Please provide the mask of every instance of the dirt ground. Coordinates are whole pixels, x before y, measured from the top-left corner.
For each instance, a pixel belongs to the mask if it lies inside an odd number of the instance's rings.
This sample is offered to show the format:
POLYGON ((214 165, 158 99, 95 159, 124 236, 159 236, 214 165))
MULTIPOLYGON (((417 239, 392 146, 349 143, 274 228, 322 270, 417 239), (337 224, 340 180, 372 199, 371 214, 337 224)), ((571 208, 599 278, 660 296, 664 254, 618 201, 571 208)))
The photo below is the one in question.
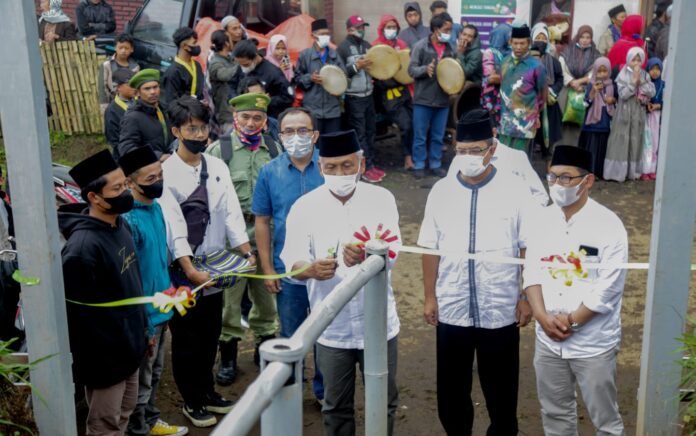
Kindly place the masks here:
MULTIPOLYGON (((402 329, 399 338, 398 382, 400 393, 400 402, 395 433, 401 435, 445 435, 437 418, 435 361, 435 329, 425 324, 422 317, 422 274, 419 255, 403 254, 398 260, 392 277, 402 329)), ((635 434, 638 380, 647 271, 632 271, 628 273, 622 309, 623 335, 622 347, 618 357, 618 383, 620 407, 626 428, 626 434, 635 434)), ((593 190, 593 197, 613 210, 622 218, 630 237, 630 260, 639 262, 648 261, 654 182, 631 182, 622 184, 598 182, 593 190)), ((396 197, 401 217, 401 229, 405 244, 415 245, 427 195, 435 179, 429 178, 419 181, 399 170, 400 162, 392 151, 396 145, 387 140, 381 161, 389 174, 382 185, 390 190, 396 197)), ((532 363, 534 348, 534 329, 531 324, 521 330, 521 359, 518 415, 521 435, 543 435, 539 406, 536 396, 535 375, 532 363)), ((183 425, 188 424, 180 412, 182 404, 168 365, 159 392, 159 403, 166 421, 183 425)), ((238 399, 258 372, 252 361, 253 346, 250 334, 243 346, 239 360, 241 375, 232 387, 218 390, 232 400, 238 399)), ((323 435, 320 408, 312 399, 311 384, 305 383, 304 434, 308 436, 323 435)), ((476 407, 474 435, 484 435, 489 422, 482 393, 476 377, 472 397, 476 407)), ((356 394, 358 435, 364 432, 363 391, 359 388, 356 394)), ((595 434, 586 411, 580 406, 580 435, 595 434)), ((191 434, 196 436, 209 434, 209 430, 191 428, 191 434)), ((544 171, 542 162, 537 159, 535 165, 540 173, 544 171)), ((258 427, 252 434, 258 434, 258 427)))

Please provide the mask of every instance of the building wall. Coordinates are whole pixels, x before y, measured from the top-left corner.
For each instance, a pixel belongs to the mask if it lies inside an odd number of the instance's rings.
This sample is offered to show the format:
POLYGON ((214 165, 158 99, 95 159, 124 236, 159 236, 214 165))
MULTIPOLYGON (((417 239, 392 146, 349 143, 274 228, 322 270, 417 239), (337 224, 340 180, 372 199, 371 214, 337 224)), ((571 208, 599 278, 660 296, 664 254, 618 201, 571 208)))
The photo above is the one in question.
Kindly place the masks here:
MULTIPOLYGON (((144 2, 144 0, 108 0, 108 3, 113 7, 116 18, 117 27, 116 31, 119 32, 123 29, 128 20, 132 18, 137 10, 144 2)), ((75 9, 81 0, 63 0, 63 10, 73 21, 76 25, 75 9)), ((39 6, 40 0, 35 0, 37 11, 37 15, 41 13, 39 6)))

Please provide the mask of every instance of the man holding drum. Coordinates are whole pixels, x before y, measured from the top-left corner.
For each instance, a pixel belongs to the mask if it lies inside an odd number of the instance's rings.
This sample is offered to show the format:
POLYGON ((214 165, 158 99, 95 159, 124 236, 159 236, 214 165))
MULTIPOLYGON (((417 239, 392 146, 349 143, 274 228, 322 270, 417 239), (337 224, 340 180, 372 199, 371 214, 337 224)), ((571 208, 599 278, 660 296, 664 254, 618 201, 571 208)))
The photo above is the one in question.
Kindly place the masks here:
POLYGON ((331 34, 328 26, 328 22, 324 19, 317 19, 312 24, 312 36, 314 40, 313 46, 304 50, 300 54, 297 62, 295 78, 298 86, 305 94, 301 105, 312 112, 317 121, 317 130, 322 134, 341 130, 341 118, 340 95, 333 95, 326 89, 319 71, 327 65, 334 66, 344 72, 345 66, 342 60, 330 46, 331 34))

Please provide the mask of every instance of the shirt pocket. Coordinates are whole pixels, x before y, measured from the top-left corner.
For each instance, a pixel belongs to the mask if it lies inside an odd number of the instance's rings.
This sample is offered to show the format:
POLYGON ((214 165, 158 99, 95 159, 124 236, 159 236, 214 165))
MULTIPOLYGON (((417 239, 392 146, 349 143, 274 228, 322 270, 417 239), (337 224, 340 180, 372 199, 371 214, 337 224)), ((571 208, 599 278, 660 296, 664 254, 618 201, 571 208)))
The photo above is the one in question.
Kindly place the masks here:
POLYGON ((232 182, 240 204, 242 204, 250 200, 251 196, 251 181, 246 171, 232 171, 231 176, 232 182))

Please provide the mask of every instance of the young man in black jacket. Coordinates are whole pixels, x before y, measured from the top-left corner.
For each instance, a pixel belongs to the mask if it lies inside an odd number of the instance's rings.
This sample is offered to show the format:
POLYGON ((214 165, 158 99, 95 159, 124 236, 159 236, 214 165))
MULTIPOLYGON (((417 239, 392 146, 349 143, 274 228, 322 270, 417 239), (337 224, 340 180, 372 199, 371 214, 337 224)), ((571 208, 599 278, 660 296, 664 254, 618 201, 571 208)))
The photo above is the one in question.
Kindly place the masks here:
POLYGON ((114 149, 114 158, 117 159, 135 148, 142 146, 150 146, 158 157, 163 161, 171 154, 171 141, 165 117, 160 105, 160 88, 159 84, 160 76, 159 71, 152 69, 145 69, 133 76, 129 82, 129 86, 135 89, 138 98, 126 112, 122 119, 118 147, 114 149))
POLYGON ((100 35, 109 34, 114 32, 116 28, 116 20, 112 7, 103 0, 81 0, 76 9, 77 26, 81 34, 85 37, 92 39, 100 35))
POLYGON ((245 93, 242 83, 243 79, 250 77, 255 77, 259 79, 271 99, 271 103, 268 107, 268 115, 276 119, 283 111, 291 106, 294 98, 294 93, 290 84, 281 70, 258 54, 256 42, 252 40, 243 40, 236 44, 233 53, 234 58, 240 67, 232 79, 231 84, 233 95, 235 97, 245 93))
POLYGON ((86 426, 87 434, 124 434, 128 419, 136 404, 138 388, 138 369, 147 351, 148 345, 146 337, 147 323, 145 307, 140 305, 108 308, 87 306, 73 302, 92 304, 109 302, 142 296, 141 278, 130 228, 121 215, 133 208, 134 200, 127 188, 125 175, 106 149, 80 162, 69 173, 81 189, 81 195, 89 206, 81 213, 59 213, 60 230, 67 241, 62 251, 62 258, 70 344, 75 382, 86 386, 86 397, 89 408, 86 426))
POLYGON ((116 87, 117 94, 109 104, 104 114, 104 126, 107 142, 111 145, 113 150, 116 150, 119 144, 121 127, 121 122, 127 110, 132 105, 136 90, 128 84, 133 75, 131 71, 127 69, 120 69, 112 74, 112 79, 116 87))
POLYGON ((184 95, 190 95, 201 101, 204 97, 203 93, 205 81, 205 77, 201 65, 193 58, 201 54, 201 48, 198 44, 198 36, 195 31, 187 27, 183 27, 176 30, 173 36, 173 42, 177 46, 178 52, 171 64, 165 72, 162 78, 162 82, 163 94, 161 99, 163 108, 167 109, 171 102, 184 95))

